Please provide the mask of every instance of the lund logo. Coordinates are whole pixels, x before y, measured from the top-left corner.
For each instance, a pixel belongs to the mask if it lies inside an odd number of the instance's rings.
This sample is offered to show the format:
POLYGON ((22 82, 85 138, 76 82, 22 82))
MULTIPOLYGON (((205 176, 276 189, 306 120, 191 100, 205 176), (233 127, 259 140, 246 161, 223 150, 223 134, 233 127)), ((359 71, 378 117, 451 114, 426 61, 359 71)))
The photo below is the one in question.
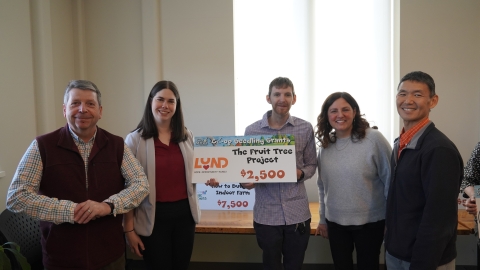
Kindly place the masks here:
POLYGON ((210 168, 224 168, 228 166, 228 159, 223 157, 218 157, 220 158, 196 158, 194 168, 197 169, 202 168, 206 170, 210 168))

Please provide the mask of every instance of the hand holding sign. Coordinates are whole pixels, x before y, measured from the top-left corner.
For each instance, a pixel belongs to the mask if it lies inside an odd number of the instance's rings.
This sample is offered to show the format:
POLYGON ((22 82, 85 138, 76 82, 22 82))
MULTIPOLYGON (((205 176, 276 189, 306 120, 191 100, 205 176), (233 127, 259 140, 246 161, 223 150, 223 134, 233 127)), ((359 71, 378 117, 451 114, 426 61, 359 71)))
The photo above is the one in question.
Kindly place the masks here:
POLYGON ((255 187, 255 183, 241 183, 242 187, 246 189, 250 189, 249 190, 254 188, 255 187))
POLYGON ((212 178, 208 180, 206 180, 208 181, 204 184, 211 187, 217 187, 219 186, 219 182, 217 182, 215 178, 212 178))

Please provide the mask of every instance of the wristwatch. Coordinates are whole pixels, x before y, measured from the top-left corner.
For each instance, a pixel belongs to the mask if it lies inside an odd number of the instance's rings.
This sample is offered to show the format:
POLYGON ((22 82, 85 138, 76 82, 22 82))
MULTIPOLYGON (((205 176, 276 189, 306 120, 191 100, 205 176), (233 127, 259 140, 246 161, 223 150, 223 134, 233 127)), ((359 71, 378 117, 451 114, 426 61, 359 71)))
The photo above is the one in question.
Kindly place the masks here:
POLYGON ((114 211, 114 204, 110 202, 104 202, 110 206, 111 211, 109 215, 112 215, 114 211))

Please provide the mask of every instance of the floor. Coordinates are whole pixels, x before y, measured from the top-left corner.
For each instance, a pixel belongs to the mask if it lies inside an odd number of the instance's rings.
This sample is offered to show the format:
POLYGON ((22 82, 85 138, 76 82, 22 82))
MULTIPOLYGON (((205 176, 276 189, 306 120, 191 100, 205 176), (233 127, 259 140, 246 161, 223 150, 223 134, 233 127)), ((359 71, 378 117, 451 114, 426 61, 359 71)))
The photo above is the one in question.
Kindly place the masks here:
MULTIPOLYGON (((217 263, 195 262, 191 262, 190 265, 189 270, 246 270, 244 269, 253 270, 262 270, 262 265, 258 263, 217 263)), ((307 264, 302 267, 302 270, 334 270, 333 265, 329 264, 323 264, 325 265, 317 264, 307 264)), ((127 265, 126 270, 142 270, 146 269, 142 260, 127 260, 127 265)), ((477 266, 456 266, 456 270, 477 270, 477 266)), ((380 270, 384 270, 386 269, 384 265, 381 265, 380 270)))

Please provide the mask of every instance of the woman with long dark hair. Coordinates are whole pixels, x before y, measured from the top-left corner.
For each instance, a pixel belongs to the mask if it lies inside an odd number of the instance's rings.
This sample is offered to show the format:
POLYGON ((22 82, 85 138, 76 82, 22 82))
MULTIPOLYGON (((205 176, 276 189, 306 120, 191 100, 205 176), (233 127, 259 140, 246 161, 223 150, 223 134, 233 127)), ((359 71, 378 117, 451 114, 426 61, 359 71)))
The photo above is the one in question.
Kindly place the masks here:
POLYGON ((319 191, 320 211, 320 221, 315 233, 329 239, 333 259, 336 269, 353 269, 352 253, 355 247, 357 255, 357 269, 373 270, 379 268, 379 256, 384 234, 386 202, 390 177, 390 157, 392 150, 388 142, 378 130, 370 128, 369 123, 362 117, 359 106, 353 97, 345 92, 336 92, 327 97, 322 106, 321 112, 317 119, 316 136, 321 146, 318 156, 318 178, 317 183, 319 191))
MULTIPOLYGON (((150 185, 150 193, 137 208, 124 215, 124 230, 129 248, 137 255, 143 257, 149 269, 187 269, 189 264, 193 248, 195 229, 195 225, 199 222, 200 212, 195 185, 192 181, 193 157, 193 134, 185 127, 184 123, 180 96, 176 85, 170 81, 159 81, 152 89, 147 100, 143 116, 136 129, 127 136, 125 141, 145 170, 150 185)), ((206 184, 212 186, 219 185, 214 179, 210 179, 206 184)))

